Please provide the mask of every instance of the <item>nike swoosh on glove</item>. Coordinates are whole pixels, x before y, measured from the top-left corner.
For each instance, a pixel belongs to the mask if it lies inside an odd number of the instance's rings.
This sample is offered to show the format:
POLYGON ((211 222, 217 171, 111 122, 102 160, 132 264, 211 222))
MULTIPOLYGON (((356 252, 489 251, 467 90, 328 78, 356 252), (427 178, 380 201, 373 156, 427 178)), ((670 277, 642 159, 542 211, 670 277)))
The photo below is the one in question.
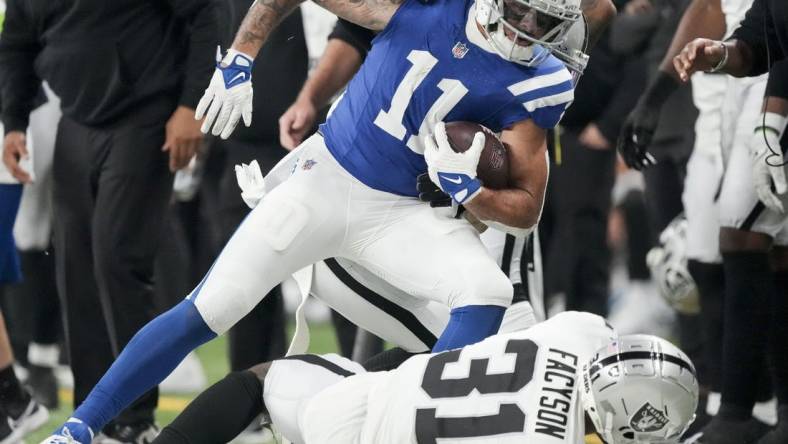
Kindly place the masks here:
POLYGON ((237 182, 242 191, 241 196, 244 201, 250 208, 254 209, 266 193, 264 178, 257 160, 253 160, 250 164, 235 165, 235 170, 237 182))
POLYGON ((77 418, 71 417, 59 428, 51 435, 40 443, 43 444, 90 444, 94 437, 94 433, 87 424, 77 418))
POLYGON ((775 113, 768 112, 762 114, 750 142, 750 150, 752 165, 753 184, 759 199, 767 208, 781 214, 785 212, 781 196, 785 195, 788 190, 788 181, 786 181, 785 162, 780 144, 780 140, 788 123, 788 117, 775 113))
POLYGON ((200 130, 207 135, 210 129, 213 136, 219 136, 223 139, 227 139, 235 128, 241 117, 248 128, 251 124, 253 101, 253 91, 251 82, 253 61, 252 57, 230 48, 225 57, 221 60, 221 52, 217 47, 217 66, 210 83, 196 109, 195 120, 205 119, 200 130))
POLYGON ((424 157, 427 164, 429 177, 441 190, 450 196, 459 205, 469 202, 481 192, 481 183, 476 176, 476 172, 482 150, 485 143, 485 135, 481 132, 476 133, 470 147, 465 152, 457 153, 451 148, 443 122, 439 122, 435 127, 432 135, 428 135, 424 139, 425 152, 424 157))

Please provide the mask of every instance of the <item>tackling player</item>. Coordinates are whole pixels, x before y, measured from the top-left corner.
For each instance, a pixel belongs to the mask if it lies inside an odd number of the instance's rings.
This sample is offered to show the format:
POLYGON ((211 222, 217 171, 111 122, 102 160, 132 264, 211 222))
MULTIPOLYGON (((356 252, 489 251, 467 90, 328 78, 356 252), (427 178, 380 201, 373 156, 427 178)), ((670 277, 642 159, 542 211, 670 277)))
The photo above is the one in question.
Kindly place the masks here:
MULTIPOLYGON (((497 222, 520 229, 530 229, 539 219, 547 174, 545 131, 556 124, 573 97, 571 73, 549 53, 562 39, 573 22, 581 18, 579 0, 521 0, 437 1, 427 6, 412 0, 366 1, 328 0, 319 3, 336 14, 380 32, 365 63, 320 134, 311 137, 290 154, 298 158, 288 178, 270 192, 240 226, 204 279, 185 301, 141 329, 75 414, 68 427, 74 439, 85 442, 122 408, 169 373, 188 351, 220 334, 248 312, 271 287, 304 266, 332 256, 349 259, 409 294, 440 302, 452 308, 449 323, 435 346, 436 351, 476 342, 496 332, 512 294, 511 283, 485 251, 473 227, 466 220, 441 217, 417 199, 416 176, 427 171, 440 188, 481 220, 497 222), (441 120, 472 120, 502 133, 502 140, 509 145, 511 188, 497 191, 483 187, 475 173, 484 136, 479 133, 468 153, 454 153, 440 129, 434 137, 431 129, 441 120), (425 162, 425 142, 435 147, 425 162)), ((249 123, 251 108, 251 54, 255 54, 277 22, 299 4, 299 0, 257 0, 250 10, 232 48, 219 66, 196 113, 207 116, 202 129, 227 138, 240 118, 249 123)))
POLYGON ((524 331, 496 335, 479 343, 448 352, 412 357, 390 372, 365 372, 358 364, 335 355, 297 355, 256 366, 248 371, 232 373, 200 395, 159 435, 154 444, 212 444, 231 441, 251 419, 264 411, 284 437, 295 443, 347 444, 352 443, 400 444, 405 443, 582 443, 586 434, 596 431, 607 444, 654 443, 676 442, 693 420, 699 392, 694 367, 686 355, 668 342, 654 336, 633 335, 617 338, 601 317, 587 313, 565 312, 524 331))

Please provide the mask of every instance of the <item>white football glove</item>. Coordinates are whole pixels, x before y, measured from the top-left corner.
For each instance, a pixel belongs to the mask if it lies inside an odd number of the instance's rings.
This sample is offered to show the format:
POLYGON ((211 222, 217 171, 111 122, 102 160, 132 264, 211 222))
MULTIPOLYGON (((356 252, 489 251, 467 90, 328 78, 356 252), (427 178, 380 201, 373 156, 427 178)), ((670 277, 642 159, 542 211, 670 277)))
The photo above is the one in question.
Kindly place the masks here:
POLYGON ((429 177, 441 190, 449 195, 458 204, 463 204, 470 201, 481 192, 481 183, 476 176, 476 172, 481 153, 485 143, 485 135, 481 132, 477 132, 469 149, 462 153, 455 152, 450 145, 443 122, 439 122, 434 129, 434 133, 425 137, 424 142, 425 149, 424 157, 427 164, 429 177))
POLYGON ((233 131, 241 117, 248 128, 251 124, 253 101, 253 92, 251 78, 253 59, 249 56, 230 48, 222 61, 219 47, 217 49, 217 66, 210 83, 196 109, 195 119, 199 120, 206 116, 200 130, 206 135, 213 125, 211 133, 215 136, 219 136, 223 139, 227 139, 233 131))
POLYGON ((779 213, 784 213, 784 208, 781 197, 788 191, 788 184, 786 180, 785 163, 780 144, 780 140, 788 123, 788 117, 776 113, 766 112, 759 117, 759 122, 750 141, 750 152, 752 160, 752 170, 754 186, 759 199, 766 207, 779 213))
POLYGON ((254 209, 266 193, 264 177, 257 161, 254 160, 248 164, 235 165, 235 171, 238 184, 242 191, 241 196, 244 201, 250 208, 254 209))

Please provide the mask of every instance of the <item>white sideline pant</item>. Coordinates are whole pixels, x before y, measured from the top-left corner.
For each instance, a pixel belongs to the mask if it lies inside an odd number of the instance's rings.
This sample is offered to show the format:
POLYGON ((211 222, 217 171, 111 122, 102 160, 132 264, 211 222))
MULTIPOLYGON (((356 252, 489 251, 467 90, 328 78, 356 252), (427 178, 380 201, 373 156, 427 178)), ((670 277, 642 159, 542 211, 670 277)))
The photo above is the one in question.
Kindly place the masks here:
POLYGON ((772 237, 776 245, 788 245, 788 226, 786 216, 768 209, 760 202, 754 189, 749 144, 760 115, 767 78, 766 75, 752 79, 741 79, 729 78, 727 92, 722 117, 723 145, 727 159, 725 172, 719 200, 720 226, 766 234, 772 237))

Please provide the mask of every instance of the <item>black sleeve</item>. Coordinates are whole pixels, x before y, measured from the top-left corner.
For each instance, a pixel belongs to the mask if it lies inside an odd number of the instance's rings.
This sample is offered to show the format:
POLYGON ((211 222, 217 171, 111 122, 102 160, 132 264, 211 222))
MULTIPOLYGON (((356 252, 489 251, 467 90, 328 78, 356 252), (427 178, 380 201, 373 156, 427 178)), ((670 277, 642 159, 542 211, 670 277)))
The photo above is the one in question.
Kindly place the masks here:
POLYGON ((374 32, 370 30, 343 19, 339 18, 334 28, 327 39, 339 39, 347 43, 356 49, 363 60, 366 56, 367 52, 371 49, 371 43, 375 36, 374 32))
POLYGON ((766 90, 766 96, 779 97, 788 100, 788 59, 783 59, 774 64, 769 71, 769 77, 766 90))
POLYGON ((632 16, 625 14, 620 14, 615 18, 610 27, 610 48, 614 53, 625 55, 641 53, 645 50, 659 25, 661 19, 659 10, 651 12, 639 14, 632 16))
POLYGON ((785 57, 782 53, 775 29, 772 15, 766 0, 755 0, 738 28, 732 34, 731 39, 740 40, 751 48, 753 56, 753 65, 748 75, 755 76, 762 74, 768 71, 769 62, 773 63, 785 57))
POLYGON ((643 71, 643 63, 642 58, 630 58, 621 61, 620 74, 620 80, 609 103, 604 107, 604 111, 600 114, 596 121, 598 127, 607 140, 614 144, 618 137, 622 126, 628 115, 632 111, 636 104, 640 94, 644 90, 645 78, 643 71))
POLYGON ((28 8, 27 0, 8 0, 5 21, 0 39, 0 91, 2 106, 2 119, 6 133, 13 131, 25 131, 28 125, 30 112, 34 109, 41 81, 34 72, 34 61, 41 49, 35 32, 36 27, 28 8))
POLYGON ((168 0, 175 14, 188 24, 188 54, 186 59, 185 74, 179 104, 192 108, 196 107, 205 89, 209 83, 215 67, 215 60, 216 48, 220 40, 218 22, 218 15, 215 8, 215 3, 211 0, 168 0))

